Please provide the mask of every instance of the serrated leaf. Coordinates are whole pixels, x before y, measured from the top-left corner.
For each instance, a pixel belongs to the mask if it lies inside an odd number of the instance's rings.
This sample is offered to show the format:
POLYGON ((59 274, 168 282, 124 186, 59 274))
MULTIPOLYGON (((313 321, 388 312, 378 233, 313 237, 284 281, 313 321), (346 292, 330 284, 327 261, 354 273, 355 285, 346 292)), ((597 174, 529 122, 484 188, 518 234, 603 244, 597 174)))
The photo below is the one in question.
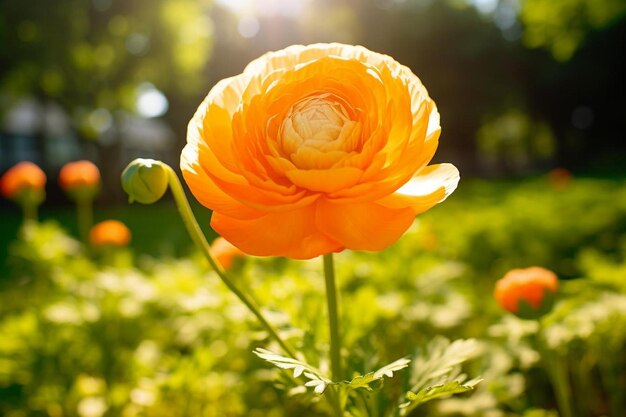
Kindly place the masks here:
POLYGON ((318 384, 314 389, 314 391, 318 394, 323 394, 324 390, 325 392, 326 384, 318 384))
POLYGON ((320 380, 323 379, 316 374, 309 372, 304 372, 304 376, 310 379, 315 380, 320 380))
POLYGON ((410 406, 413 408, 419 405, 432 400, 435 399, 456 394, 462 393, 473 390, 476 385, 482 380, 480 379, 475 379, 462 384, 458 381, 450 381, 440 385, 430 386, 421 390, 416 393, 409 391, 406 395, 408 402, 401 405, 402 408, 410 406))
POLYGON ((314 367, 303 362, 292 358, 282 356, 265 349, 258 348, 253 351, 254 354, 272 364, 284 370, 292 370, 294 378, 298 378, 302 376, 310 380, 303 385, 306 387, 314 387, 314 391, 319 394, 322 394, 325 390, 327 385, 333 383, 329 379, 323 376, 321 372, 314 367))
POLYGON ((353 389, 363 388, 371 392, 372 388, 368 385, 375 380, 374 376, 374 372, 371 372, 364 375, 359 375, 355 377, 350 381, 346 385, 353 389))
POLYGON ((316 380, 312 380, 305 383, 306 388, 307 387, 313 387, 315 392, 319 394, 322 394, 325 390, 328 384, 321 380, 317 379, 316 380))
POLYGON ((375 381, 383 379, 385 377, 392 377, 394 372, 398 371, 409 366, 410 359, 402 358, 373 372, 370 372, 364 375, 359 375, 355 377, 350 381, 345 384, 353 389, 363 388, 369 391, 372 391, 371 383, 375 381))
POLYGON ((460 364, 476 355, 477 351, 477 342, 473 339, 462 340, 457 340, 451 343, 449 340, 443 337, 435 337, 427 346, 425 352, 417 357, 413 362, 411 383, 412 383, 411 391, 416 392, 427 386, 438 385, 453 379, 450 375, 455 372, 460 364))
POLYGON ((411 381, 413 385, 410 391, 406 394, 407 402, 401 405, 401 414, 405 415, 421 404, 439 398, 472 390, 481 379, 475 379, 465 382, 466 376, 461 373, 461 363, 474 356, 477 352, 477 344, 473 339, 465 340, 458 340, 451 343, 448 339, 441 337, 436 337, 427 346, 424 353, 420 355, 413 361, 411 381))
POLYGON ((400 412, 401 416, 406 416, 413 410, 420 405, 432 400, 456 394, 467 392, 474 389, 474 388, 482 379, 477 378, 463 383, 459 381, 450 381, 443 384, 426 387, 416 393, 410 391, 405 395, 408 401, 400 405, 400 412))
POLYGON ((379 379, 385 376, 390 378, 393 377, 393 373, 400 370, 407 368, 411 361, 410 359, 406 358, 401 359, 397 360, 392 363, 385 366, 381 368, 374 373, 374 378, 379 379))
POLYGON ((305 368, 302 366, 299 365, 295 367, 293 372, 293 376, 297 378, 298 377, 302 374, 305 368))

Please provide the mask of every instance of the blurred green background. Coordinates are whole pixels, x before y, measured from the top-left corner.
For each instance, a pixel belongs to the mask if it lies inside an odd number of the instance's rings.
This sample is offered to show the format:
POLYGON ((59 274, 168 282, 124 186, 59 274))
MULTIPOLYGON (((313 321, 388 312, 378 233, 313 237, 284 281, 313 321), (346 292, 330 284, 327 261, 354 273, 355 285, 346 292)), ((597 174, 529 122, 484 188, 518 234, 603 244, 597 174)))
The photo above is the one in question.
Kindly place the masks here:
MULTIPOLYGON (((345 354, 350 369, 363 373, 407 355, 437 359, 436 348, 447 344, 436 337, 477 338, 477 351, 459 356, 469 360, 462 372, 485 378, 473 395, 440 401, 412 415, 489 417, 557 417, 555 394, 536 347, 537 328, 499 310, 492 298, 493 283, 510 269, 538 264, 555 271, 564 282, 557 308, 541 322, 548 345, 561 355, 572 390, 575 417, 626 416, 626 128, 626 0, 4 0, 0 2, 0 175, 20 160, 33 160, 48 173, 47 199, 40 211, 42 226, 20 229, 21 216, 16 205, 0 199, 0 415, 13 417, 204 416, 323 416, 315 397, 300 389, 249 352, 270 342, 193 249, 171 199, 151 206, 128 205, 119 184, 120 171, 135 157, 162 159, 176 168, 190 117, 213 85, 222 78, 240 73, 248 62, 266 52, 293 44, 335 41, 363 45, 411 67, 427 87, 441 112, 442 134, 436 161, 454 163, 463 175, 459 188, 446 202, 424 214, 398 244, 379 254, 345 252, 336 257, 342 296, 345 354), (62 164, 77 159, 91 159, 101 168, 104 189, 96 202, 95 221, 113 218, 124 221, 134 234, 130 248, 107 254, 97 253, 78 242, 74 208, 55 181, 62 164), (281 376, 282 388, 272 382, 281 376)), ((308 262, 249 258, 236 264, 239 282, 263 301, 273 321, 312 364, 323 367, 327 343, 320 264, 316 259, 308 262)), ((375 399, 380 410, 391 410, 390 399, 421 370, 413 367, 375 399)), ((210 240, 209 211, 192 204, 210 240)))
MULTIPOLYGON (((455 163, 465 177, 520 177, 539 174, 560 166, 580 175, 623 177, 626 142, 624 135, 626 52, 626 2, 620 0, 500 0, 165 0, 6 0, 0 3, 0 174, 22 159, 39 163, 49 176, 44 217, 70 205, 54 181, 60 168, 67 161, 90 158, 102 171, 104 187, 98 202, 101 207, 123 204, 125 198, 119 185, 119 173, 128 162, 137 157, 157 158, 176 166, 185 139, 186 124, 204 96, 219 79, 239 73, 249 61, 266 52, 293 44, 335 41, 363 45, 375 51, 386 53, 408 66, 420 77, 441 109, 443 132, 436 160, 455 163)), ((3 200, 0 204, 3 221, 0 246, 6 247, 7 239, 15 235, 17 208, 3 200)))

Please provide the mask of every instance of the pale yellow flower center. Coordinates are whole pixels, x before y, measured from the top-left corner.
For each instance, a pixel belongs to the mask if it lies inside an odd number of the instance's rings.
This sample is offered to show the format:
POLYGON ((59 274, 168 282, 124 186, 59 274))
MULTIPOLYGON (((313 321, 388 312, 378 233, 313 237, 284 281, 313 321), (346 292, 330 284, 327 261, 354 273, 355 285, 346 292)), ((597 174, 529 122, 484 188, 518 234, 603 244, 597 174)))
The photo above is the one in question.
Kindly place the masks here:
POLYGON ((283 151, 297 167, 305 169, 324 169, 333 166, 336 162, 355 149, 358 138, 359 128, 359 123, 350 119, 349 114, 341 103, 333 98, 331 94, 321 93, 321 94, 307 97, 297 102, 289 111, 281 126, 281 143, 283 151))

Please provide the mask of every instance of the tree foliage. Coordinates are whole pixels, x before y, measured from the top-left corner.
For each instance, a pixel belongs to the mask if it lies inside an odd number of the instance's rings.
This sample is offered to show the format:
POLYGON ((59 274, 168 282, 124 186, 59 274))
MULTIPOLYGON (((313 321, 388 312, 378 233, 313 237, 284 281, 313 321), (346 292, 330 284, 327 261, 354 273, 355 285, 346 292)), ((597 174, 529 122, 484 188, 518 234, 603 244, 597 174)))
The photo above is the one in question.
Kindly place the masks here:
POLYGON ((589 32, 600 30, 609 25, 614 24, 626 14, 626 3, 622 0, 523 0, 521 9, 520 18, 524 25, 524 32, 523 37, 524 43, 530 47, 543 47, 548 49, 557 60, 564 61, 570 59, 583 42, 589 32))
POLYGON ((19 1, 9 0, 0 5, 0 90, 16 95, 33 94, 44 99, 52 99, 63 104, 66 109, 79 120, 88 117, 90 111, 98 108, 134 111, 138 86, 147 83, 153 84, 170 96, 183 97, 193 94, 200 85, 206 85, 201 74, 210 57, 212 42, 212 24, 208 14, 209 2, 192 0, 60 0, 52 2, 44 0, 19 1))

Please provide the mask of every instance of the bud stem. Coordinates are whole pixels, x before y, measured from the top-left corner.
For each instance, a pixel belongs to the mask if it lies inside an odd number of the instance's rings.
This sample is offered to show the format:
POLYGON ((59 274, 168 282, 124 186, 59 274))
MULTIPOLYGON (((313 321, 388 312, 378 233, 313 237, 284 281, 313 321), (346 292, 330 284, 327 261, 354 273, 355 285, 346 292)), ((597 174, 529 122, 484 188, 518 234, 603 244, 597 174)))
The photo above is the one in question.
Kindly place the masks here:
POLYGON ((566 364, 563 357, 556 351, 550 348, 544 339, 545 330, 540 320, 538 322, 539 326, 537 334, 538 347, 549 378, 553 386, 560 415, 563 417, 574 417, 571 404, 572 402, 572 393, 566 364))
POLYGON ((187 199, 181 183, 173 169, 168 165, 161 162, 157 162, 166 170, 168 177, 168 182, 176 203, 177 207, 190 236, 196 245, 201 251, 211 266, 224 283, 246 306, 256 317, 267 331, 290 357, 295 358, 295 351, 283 340, 272 326, 263 315, 250 296, 240 290, 222 267, 216 261, 210 250, 210 246, 200 228, 187 199))
POLYGON ((76 201, 77 207, 77 216, 79 236, 83 242, 88 242, 88 234, 93 222, 93 213, 92 200, 87 198, 83 198, 76 201))
POLYGON ((26 202, 22 204, 23 220, 24 223, 31 222, 36 222, 38 217, 38 205, 32 202, 26 202))

